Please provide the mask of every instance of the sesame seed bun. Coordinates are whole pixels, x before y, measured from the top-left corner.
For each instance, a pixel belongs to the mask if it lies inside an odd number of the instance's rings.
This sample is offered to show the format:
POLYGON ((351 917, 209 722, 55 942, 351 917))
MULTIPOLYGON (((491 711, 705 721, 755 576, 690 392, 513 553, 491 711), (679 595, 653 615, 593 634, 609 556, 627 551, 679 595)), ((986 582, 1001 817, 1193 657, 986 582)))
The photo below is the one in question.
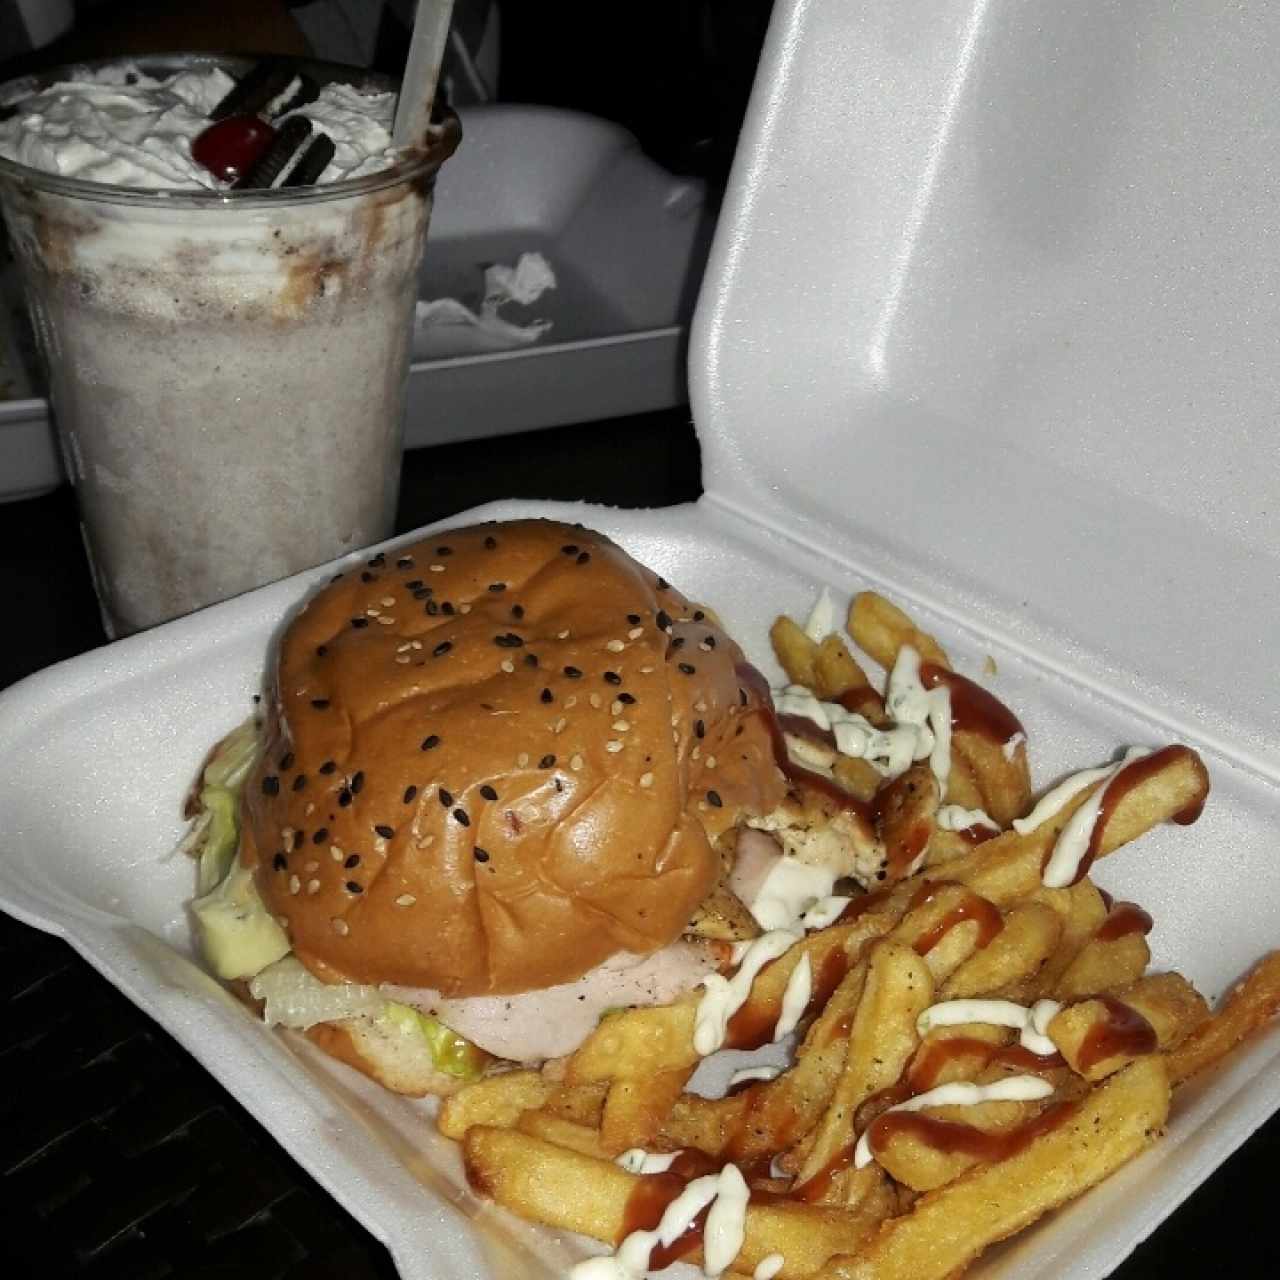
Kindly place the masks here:
POLYGON ((755 684, 740 677, 741 650, 712 619, 598 532, 545 521, 524 521, 447 531, 351 570, 310 599, 281 638, 268 710, 266 756, 245 789, 242 853, 270 910, 286 922, 297 956, 323 979, 432 988, 451 996, 524 992, 574 980, 618 951, 648 952, 673 942, 722 875, 714 840, 742 817, 770 812, 785 792, 755 684))

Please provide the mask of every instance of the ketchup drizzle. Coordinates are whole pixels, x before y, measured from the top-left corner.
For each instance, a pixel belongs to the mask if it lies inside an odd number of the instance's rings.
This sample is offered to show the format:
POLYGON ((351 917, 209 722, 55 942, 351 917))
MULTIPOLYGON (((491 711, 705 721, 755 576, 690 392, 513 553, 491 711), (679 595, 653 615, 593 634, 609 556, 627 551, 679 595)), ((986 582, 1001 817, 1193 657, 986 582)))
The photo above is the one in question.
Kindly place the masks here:
POLYGON ((920 679, 925 688, 932 689, 943 684, 950 692, 952 729, 956 732, 971 732, 1003 745, 1020 732, 1025 739, 1025 730, 1015 714, 988 690, 965 676, 929 662, 924 662, 920 668, 920 679))
POLYGON ((1112 942, 1134 933, 1149 934, 1154 925, 1153 917, 1136 903, 1129 901, 1122 901, 1110 907, 1108 915, 1095 934, 1095 940, 1102 942, 1112 942))
POLYGON ((1158 1037, 1150 1022, 1137 1010, 1115 997, 1100 994, 1086 998, 1103 1004, 1105 1012, 1104 1017, 1094 1024, 1085 1035, 1077 1054, 1077 1069, 1084 1073, 1095 1065, 1115 1056, 1140 1056, 1154 1052, 1158 1047, 1158 1037))
MULTIPOLYGON (((951 929, 967 921, 974 921, 978 924, 977 949, 984 949, 1003 928, 1004 920, 998 908, 986 899, 962 886, 957 886, 963 889, 963 895, 957 905, 915 940, 914 949, 923 957, 939 944, 951 929)), ((957 883, 946 881, 925 881, 908 905, 908 912, 926 904, 944 888, 957 883)))

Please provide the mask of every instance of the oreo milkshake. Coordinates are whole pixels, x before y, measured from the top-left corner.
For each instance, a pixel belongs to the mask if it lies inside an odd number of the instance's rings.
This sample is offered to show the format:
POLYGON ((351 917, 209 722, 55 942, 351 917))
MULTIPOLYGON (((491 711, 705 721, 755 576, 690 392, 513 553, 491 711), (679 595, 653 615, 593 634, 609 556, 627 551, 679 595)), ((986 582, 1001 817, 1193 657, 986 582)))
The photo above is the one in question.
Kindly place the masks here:
POLYGON ((48 366, 52 402, 109 634, 125 635, 386 537, 394 521, 413 307, 434 174, 459 141, 456 119, 434 128, 421 150, 401 155, 390 150, 394 93, 298 64, 194 57, 141 66, 126 64, 74 68, 0 90, 0 200, 23 275, 36 335, 48 366))

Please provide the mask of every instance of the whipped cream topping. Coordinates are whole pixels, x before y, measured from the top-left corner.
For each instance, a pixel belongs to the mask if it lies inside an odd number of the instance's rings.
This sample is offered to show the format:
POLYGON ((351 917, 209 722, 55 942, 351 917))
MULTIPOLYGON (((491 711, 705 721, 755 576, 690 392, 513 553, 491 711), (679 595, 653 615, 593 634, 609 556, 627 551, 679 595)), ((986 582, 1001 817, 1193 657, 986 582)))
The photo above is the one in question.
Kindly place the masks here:
MULTIPOLYGON (((227 186, 191 157, 192 141, 209 126, 208 112, 235 86, 234 78, 215 66, 153 78, 130 63, 97 69, 78 69, 75 79, 56 82, 41 92, 15 102, 16 114, 0 123, 0 156, 50 174, 146 190, 224 190, 227 186)), ((322 184, 366 175, 393 165, 390 131, 396 100, 394 93, 366 93, 344 84, 325 85, 316 100, 288 114, 310 117, 315 130, 328 134, 335 144, 335 156, 318 180, 322 184)))

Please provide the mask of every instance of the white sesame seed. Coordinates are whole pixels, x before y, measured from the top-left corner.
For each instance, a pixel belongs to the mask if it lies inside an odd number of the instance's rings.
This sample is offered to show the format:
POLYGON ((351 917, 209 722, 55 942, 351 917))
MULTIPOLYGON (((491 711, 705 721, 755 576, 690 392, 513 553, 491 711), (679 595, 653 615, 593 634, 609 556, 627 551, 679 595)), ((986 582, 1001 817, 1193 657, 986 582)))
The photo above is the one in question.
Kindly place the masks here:
POLYGON ((308 895, 314 895, 320 890, 320 883, 319 879, 313 878, 307 882, 306 890, 308 895))
POLYGON ((289 918, 285 915, 282 914, 274 917, 281 929, 287 929, 289 926, 289 918))
POLYGON ((611 753, 619 753, 623 748, 623 743, 619 740, 615 739, 605 742, 606 750, 611 753))
POLYGON ((345 856, 344 852, 338 845, 330 845, 330 852, 331 858, 336 862, 342 862, 345 856))
POLYGON ((562 716, 556 720, 552 726, 552 731, 555 735, 561 733, 567 725, 567 719, 562 716))
POLYGON ((419 849, 425 849, 431 846, 435 840, 435 836, 431 834, 416 837, 414 841, 415 847, 419 849))
POLYGON ((396 653, 404 653, 410 650, 412 646, 410 642, 406 642, 397 646, 396 653))
POLYGON ((381 598, 380 603, 384 606, 392 606, 396 603, 396 599, 394 597, 386 596, 381 598))
POLYGON ((652 785, 654 780, 654 776, 652 772, 647 772, 642 774, 639 780, 639 786, 643 789, 649 789, 652 785))
POLYGON ((623 641, 615 639, 608 642, 606 646, 607 650, 615 653, 623 651, 626 647, 623 641))
POLYGON ((318 869, 319 865, 318 861, 311 859, 304 864, 303 870, 308 873, 313 873, 318 869))
POLYGON ((698 648, 703 652, 711 652, 712 646, 705 641, 699 643, 698 648))
POLYGON ((564 706, 566 710, 572 710, 577 705, 578 701, 577 695, 570 695, 565 701, 564 706))
POLYGON ((602 704, 602 699, 598 693, 593 692, 589 696, 589 701, 591 706, 596 709, 599 709, 602 704))
POLYGON ((618 732, 627 732, 631 727, 628 721, 624 719, 617 719, 612 725, 613 729, 618 732))
POLYGON ((414 650, 421 650, 423 647, 422 641, 414 639, 410 643, 410 647, 414 650))
POLYGON ((694 705, 694 710, 699 713, 704 713, 707 709, 707 702, 703 699, 699 699, 694 705))
POLYGON ((381 616, 377 618, 377 622, 381 625, 388 626, 394 625, 396 620, 393 617, 381 616))
POLYGON ((429 566, 429 570, 434 573, 441 573, 445 571, 445 565, 436 563, 429 566))
POLYGON ((287 826, 281 829, 281 841, 287 844, 291 842, 295 834, 295 830, 291 827, 287 826))
POLYGON ((403 907, 408 907, 414 905, 417 900, 413 894, 406 893, 398 896, 395 900, 396 905, 403 907))
POLYGON ((387 846, 387 842, 385 838, 379 837, 374 840, 373 849, 376 854, 380 854, 385 853, 387 846))
POLYGON ((715 756, 714 755, 708 756, 705 762, 705 767, 710 770, 716 768, 717 761, 715 756))
POLYGON ((331 920, 332 929, 340 936, 347 936, 349 933, 349 927, 346 921, 340 918, 335 918, 331 920))
POLYGON ((646 665, 639 669, 641 674, 651 674, 656 669, 651 665, 646 665))
POLYGON ((366 615, 372 617, 378 617, 380 613, 380 610, 375 608, 368 608, 366 611, 366 615))
POLYGON ((611 705, 610 712, 614 717, 622 715, 623 703, 619 700, 614 700, 611 705))
POLYGON ((295 874, 290 876, 289 882, 289 893, 295 895, 300 891, 301 886, 301 882, 298 876, 295 874))
POLYGON ((643 627, 634 627, 628 633, 628 638, 634 640, 640 638, 643 633, 643 627))
POLYGON ((527 767, 530 758, 528 753, 521 752, 517 757, 517 767, 522 768, 527 767))
POLYGON ((701 746, 695 745, 692 750, 691 754, 691 758, 695 760, 699 758, 701 754, 701 746))
POLYGON ((397 655, 394 659, 395 663, 401 665, 408 665, 412 659, 407 655, 397 655))
POLYGON ((580 771, 584 765, 583 757, 579 754, 574 754, 570 760, 570 766, 573 771, 580 771))
POLYGON ((458 606, 458 612, 465 615, 470 613, 472 608, 471 604, 464 602, 458 606))
POLYGON ((304 816, 310 817, 315 811, 315 806, 314 802, 308 802, 304 811, 304 816))
POLYGON ((510 659, 504 659, 500 665, 502 670, 507 673, 513 673, 515 669, 513 664, 510 659))
POLYGON ((676 728, 679 724, 679 715, 673 714, 670 721, 671 727, 676 728))

